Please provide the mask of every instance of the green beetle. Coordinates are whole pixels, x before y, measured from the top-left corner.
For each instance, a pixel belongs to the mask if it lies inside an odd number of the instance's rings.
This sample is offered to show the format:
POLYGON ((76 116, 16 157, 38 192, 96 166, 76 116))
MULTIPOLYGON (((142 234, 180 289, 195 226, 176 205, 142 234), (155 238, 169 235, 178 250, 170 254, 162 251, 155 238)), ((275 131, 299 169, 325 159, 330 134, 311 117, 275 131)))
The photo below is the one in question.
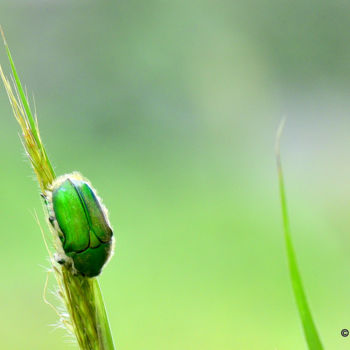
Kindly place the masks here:
POLYGON ((73 269, 73 271, 87 277, 94 277, 100 274, 101 270, 112 254, 114 242, 112 229, 109 223, 107 211, 102 202, 89 182, 80 175, 80 173, 76 172, 58 177, 44 196, 46 204, 48 208, 49 220, 55 231, 58 235, 62 251, 56 255, 57 262, 73 269))

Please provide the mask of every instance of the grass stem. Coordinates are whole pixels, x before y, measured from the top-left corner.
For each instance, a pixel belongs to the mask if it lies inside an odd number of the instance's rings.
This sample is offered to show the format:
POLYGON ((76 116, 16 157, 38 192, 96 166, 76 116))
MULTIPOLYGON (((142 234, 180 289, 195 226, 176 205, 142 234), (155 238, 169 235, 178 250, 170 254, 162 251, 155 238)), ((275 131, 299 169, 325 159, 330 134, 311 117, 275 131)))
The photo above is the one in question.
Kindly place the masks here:
MULTIPOLYGON (((49 254, 55 276, 58 286, 58 294, 61 298, 67 312, 60 312, 60 320, 62 325, 69 331, 73 332, 81 350, 113 350, 115 349, 101 292, 97 278, 89 278, 73 274, 70 269, 56 263, 52 254, 49 254)), ((28 157, 37 177, 40 187, 42 193, 49 189, 56 176, 41 139, 36 115, 32 113, 28 99, 23 88, 3 32, 0 26, 0 31, 3 38, 6 50, 10 64, 13 78, 12 83, 7 79, 0 64, 0 75, 6 90, 15 117, 22 131, 22 141, 28 157)), ((52 242, 55 250, 58 244, 57 233, 49 227, 52 232, 52 242)))
POLYGON ((284 235, 287 253, 287 257, 289 268, 290 277, 294 294, 302 324, 306 340, 309 350, 322 350, 323 348, 310 310, 304 290, 301 277, 297 263, 296 257, 292 241, 289 221, 285 188, 280 153, 280 141, 286 119, 283 119, 280 124, 277 131, 275 149, 278 175, 280 196, 281 205, 283 222, 284 235))

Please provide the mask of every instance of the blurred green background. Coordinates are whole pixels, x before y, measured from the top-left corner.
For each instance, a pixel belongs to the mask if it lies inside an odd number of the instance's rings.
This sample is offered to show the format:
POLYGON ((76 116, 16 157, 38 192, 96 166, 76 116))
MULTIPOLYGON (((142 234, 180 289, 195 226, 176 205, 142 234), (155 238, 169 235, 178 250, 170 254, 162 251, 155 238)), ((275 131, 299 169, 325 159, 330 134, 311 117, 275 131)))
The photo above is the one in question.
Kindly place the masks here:
MULTIPOLYGON (((91 180, 108 206, 117 237, 116 254, 100 278, 118 350, 199 350, 220 349, 285 350, 306 349, 287 271, 273 149, 275 131, 282 116, 287 116, 288 120, 282 142, 282 152, 294 241, 309 301, 325 348, 333 350, 350 348, 350 338, 341 338, 340 329, 350 327, 350 100, 350 2, 337 0, 283 1, 235 1, 98 0, 0 0, 0 18, 22 80, 35 96, 42 136, 58 174, 78 170, 91 180)), ((43 240, 33 215, 35 211, 43 218, 38 188, 18 136, 19 129, 11 113, 5 90, 0 88, 0 158, 1 168, 0 195, 1 297, 0 324, 1 349, 36 350, 76 349, 63 330, 55 330, 56 314, 41 300, 48 263, 43 240)), ((9 75, 6 52, 0 46, 0 62, 9 75)))

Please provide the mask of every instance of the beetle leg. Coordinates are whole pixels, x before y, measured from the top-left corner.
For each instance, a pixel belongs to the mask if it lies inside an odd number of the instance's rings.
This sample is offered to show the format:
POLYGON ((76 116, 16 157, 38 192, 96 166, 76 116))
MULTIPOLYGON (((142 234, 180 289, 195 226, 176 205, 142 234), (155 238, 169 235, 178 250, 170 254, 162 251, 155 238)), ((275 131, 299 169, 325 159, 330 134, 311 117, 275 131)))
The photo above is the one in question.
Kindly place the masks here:
POLYGON ((48 219, 51 225, 54 227, 55 218, 53 216, 49 216, 48 219))
POLYGON ((52 226, 55 228, 55 217, 53 216, 49 216, 48 221, 49 219, 49 222, 51 225, 52 226))
POLYGON ((67 261, 65 257, 63 255, 56 253, 55 252, 54 257, 55 261, 59 264, 62 265, 66 265, 67 261))

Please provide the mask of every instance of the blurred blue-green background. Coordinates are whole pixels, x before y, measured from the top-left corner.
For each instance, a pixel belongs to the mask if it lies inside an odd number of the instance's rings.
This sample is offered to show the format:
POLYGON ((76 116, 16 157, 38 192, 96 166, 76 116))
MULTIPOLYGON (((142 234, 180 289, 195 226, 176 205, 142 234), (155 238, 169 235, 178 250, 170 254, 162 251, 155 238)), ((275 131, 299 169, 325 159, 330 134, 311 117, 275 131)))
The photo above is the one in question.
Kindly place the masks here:
MULTIPOLYGON (((0 18, 22 80, 35 98, 42 136, 58 174, 78 170, 91 180, 109 209, 117 239, 116 252, 100 279, 118 350, 209 350, 213 349, 292 350, 306 348, 288 277, 282 230, 273 146, 276 128, 282 116, 289 117, 281 144, 294 241, 309 301, 325 348, 333 350, 350 348, 350 339, 340 337, 340 329, 350 327, 350 83, 350 2, 338 0, 249 1, 85 0, 0 0, 0 18)), ((19 129, 11 113, 5 90, 0 88, 0 157, 1 171, 0 192, 1 300, 0 325, 1 349, 36 350, 76 349, 62 330, 54 330, 57 316, 42 300, 48 256, 33 212, 44 218, 38 188, 18 136, 19 129)), ((9 75, 9 69, 4 49, 0 47, 0 62, 9 75)))

